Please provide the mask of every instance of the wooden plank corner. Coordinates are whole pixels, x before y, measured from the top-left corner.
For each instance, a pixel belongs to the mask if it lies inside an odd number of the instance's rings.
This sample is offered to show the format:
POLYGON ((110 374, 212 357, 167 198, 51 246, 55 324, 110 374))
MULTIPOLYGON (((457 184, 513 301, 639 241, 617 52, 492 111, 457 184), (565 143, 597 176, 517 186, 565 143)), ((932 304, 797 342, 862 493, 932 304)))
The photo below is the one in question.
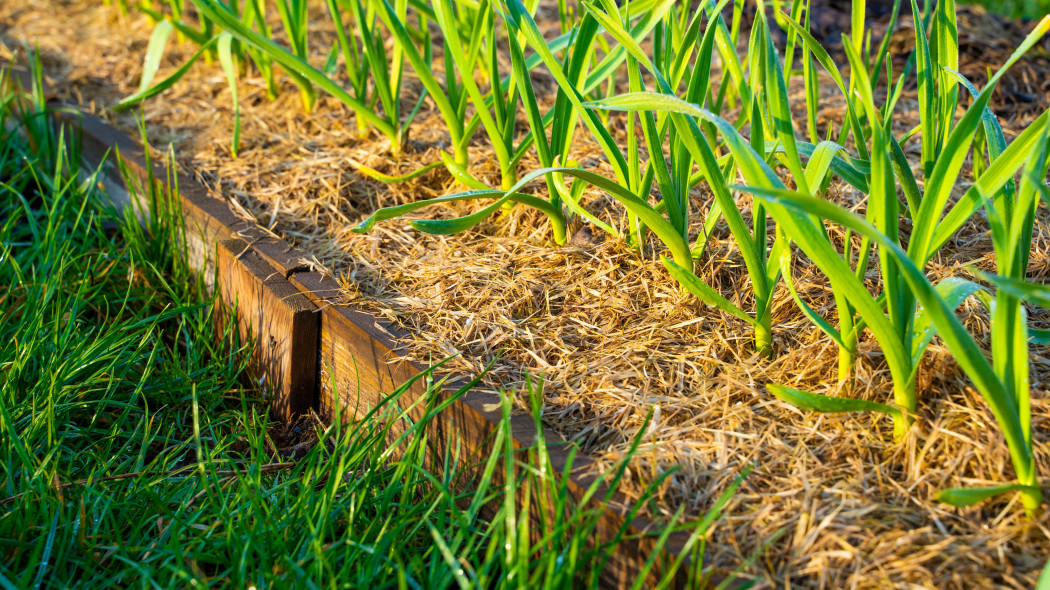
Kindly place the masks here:
POLYGON ((218 288, 221 299, 232 307, 241 341, 255 338, 256 346, 251 355, 252 376, 261 386, 276 416, 285 421, 316 407, 320 318, 317 308, 278 271, 271 266, 242 239, 220 240, 216 253, 218 288))

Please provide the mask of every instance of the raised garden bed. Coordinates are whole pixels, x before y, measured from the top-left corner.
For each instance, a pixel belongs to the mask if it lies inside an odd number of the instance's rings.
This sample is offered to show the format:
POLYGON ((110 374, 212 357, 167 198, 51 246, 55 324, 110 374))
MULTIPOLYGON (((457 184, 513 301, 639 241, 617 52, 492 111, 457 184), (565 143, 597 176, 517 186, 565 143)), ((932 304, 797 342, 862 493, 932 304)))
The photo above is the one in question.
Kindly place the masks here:
MULTIPOLYGON (((361 392, 363 404, 410 376, 423 363, 462 351, 446 371, 471 377, 503 351, 488 378, 449 417, 448 425, 481 442, 497 419, 495 388, 520 389, 526 373, 546 374, 546 421, 551 430, 579 444, 591 457, 577 462, 582 483, 620 458, 651 406, 660 411, 631 467, 624 505, 650 480, 675 464, 685 467, 666 483, 639 528, 671 516, 680 505, 697 515, 746 464, 757 465, 713 536, 709 556, 713 565, 729 570, 760 549, 764 557, 746 573, 767 585, 872 587, 910 583, 937 587, 1030 586, 1050 549, 1044 513, 1030 521, 1007 500, 969 509, 948 508, 933 501, 935 492, 958 484, 1007 480, 1009 456, 989 412, 941 344, 930 348, 919 373, 920 388, 926 393, 917 424, 901 444, 894 443, 887 419, 803 414, 769 396, 764 384, 779 381, 835 393, 835 349, 782 292, 772 303, 774 361, 754 356, 745 326, 682 295, 649 250, 644 257, 587 229, 573 231, 570 245, 552 249, 541 215, 516 209, 456 238, 422 236, 393 222, 364 237, 347 230, 375 208, 444 193, 452 182, 440 171, 390 188, 356 174, 354 162, 394 174, 434 160, 444 140, 434 111, 423 109, 401 162, 387 156, 383 138, 358 138, 349 115, 324 97, 313 115, 302 115, 290 85, 272 104, 249 76, 239 89, 244 127, 239 158, 229 157, 230 99, 220 69, 201 65, 168 94, 142 105, 148 133, 158 148, 172 140, 178 161, 231 203, 229 208, 186 176, 180 183, 188 219, 198 221, 210 240, 243 239, 280 275, 320 309, 319 405, 327 409, 332 382, 343 392, 361 392)), ((72 18, 95 25, 70 38, 39 29, 46 7, 9 8, 7 40, 37 38, 61 95, 133 132, 134 117, 112 115, 104 108, 134 91, 150 26, 142 16, 119 17, 113 9, 74 4, 63 7, 72 18)), ((1046 107, 1046 95, 1030 73, 1047 70, 1038 52, 992 106, 1002 112, 1008 141, 1046 107)), ((966 264, 989 264, 984 226, 973 222, 931 264, 931 276, 966 275, 966 264)), ((1046 473, 1047 363, 1045 347, 1033 346, 1031 372, 1033 434, 1039 471, 1046 473)), ((748 291, 728 234, 717 232, 703 269, 722 294, 748 291)), ((884 357, 872 340, 861 344, 854 397, 881 401, 892 397, 884 357)), ((1039 210, 1029 275, 1046 280, 1049 235, 1045 205, 1039 210)), ((818 310, 832 307, 831 297, 812 266, 801 265, 794 280, 818 310)), ((475 145, 477 176, 498 187, 498 168, 485 166, 486 151, 475 145)), ((615 581, 630 580, 644 546, 611 571, 615 581)), ((602 172, 609 166, 583 141, 577 159, 602 172)), ((977 330, 988 320, 978 305, 961 310, 968 326, 977 330)), ((192 47, 178 47, 164 59, 168 70, 186 58, 192 47)), ((589 206, 599 213, 613 212, 612 202, 595 192, 589 206)), ((844 108, 829 97, 822 117, 842 117, 844 108)), ((532 422, 523 416, 516 431, 527 445, 532 422)), ((893 122, 900 133, 915 124, 915 112, 893 122)), ((1047 315, 1032 308, 1033 326, 1047 328, 1047 315)), ((858 197, 839 185, 838 198, 854 206, 858 197)), ((440 215, 460 215, 480 207, 458 205, 440 215)), ((257 268, 251 274, 259 285, 273 278, 257 268)), ((621 137, 626 131, 614 116, 610 128, 621 137)), ((135 162, 134 149, 125 144, 121 156, 135 162)), ((433 218, 433 209, 407 218, 433 218)), ((229 246, 231 261, 242 255, 229 246)), ((978 48, 980 36, 966 37, 978 48)))
MULTIPOLYGON (((398 355, 398 341, 408 334, 359 306, 338 305, 340 284, 311 269, 304 252, 235 215, 225 203, 208 195, 198 182, 147 157, 139 143, 92 114, 61 109, 54 103, 53 123, 68 140, 79 143, 83 170, 88 174, 102 167, 101 181, 119 205, 145 212, 151 183, 161 195, 177 197, 186 221, 186 235, 193 264, 234 308, 241 336, 256 341, 251 354, 255 383, 263 389, 276 416, 288 421, 314 409, 327 420, 336 420, 335 407, 338 403, 347 420, 367 414, 388 394, 427 369, 398 355), (125 178, 136 179, 136 185, 128 187, 125 178)), ((656 579, 690 539, 687 533, 674 533, 654 549, 661 528, 649 518, 629 518, 630 501, 587 474, 597 472, 592 458, 567 451, 557 433, 544 431, 552 473, 578 472, 567 480, 567 491, 580 500, 597 483, 597 491, 581 506, 602 511, 593 534, 597 543, 624 536, 614 547, 601 574, 602 586, 613 588, 632 584, 655 552, 659 559, 645 569, 656 579)), ((486 459, 502 418, 500 397, 490 392, 470 390, 441 413, 429 446, 430 460, 439 465, 448 458, 468 464, 486 459)), ((511 416, 510 431, 515 449, 534 448, 537 432, 531 416, 511 416)), ((398 401, 402 406, 417 406, 412 415, 419 417, 425 409, 426 383, 418 380, 398 401)), ((11 64, 9 82, 31 89, 33 82, 26 65, 11 64)), ((678 577, 684 585, 691 558, 686 555, 678 577)), ((462 380, 453 380, 445 391, 451 397, 462 380)))

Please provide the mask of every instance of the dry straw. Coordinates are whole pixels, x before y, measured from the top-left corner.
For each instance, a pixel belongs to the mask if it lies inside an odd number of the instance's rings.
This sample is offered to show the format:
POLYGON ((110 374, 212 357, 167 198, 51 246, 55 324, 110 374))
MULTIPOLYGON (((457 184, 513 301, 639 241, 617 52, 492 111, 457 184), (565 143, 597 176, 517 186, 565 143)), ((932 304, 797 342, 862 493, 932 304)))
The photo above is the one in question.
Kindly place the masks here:
MULTIPOLYGON (((652 405, 661 411, 627 477, 639 483, 680 464, 649 513, 699 512, 737 465, 754 461, 759 465, 732 503, 738 512, 716 534, 715 562, 729 564, 756 549, 776 530, 789 530, 758 572, 772 585, 804 578, 808 586, 901 582, 963 588, 967 579, 994 585, 1030 586, 1046 548, 1043 514, 1025 526, 1009 497, 962 511, 929 502, 938 491, 965 486, 1005 486, 1024 495, 1016 448, 1007 448, 980 396, 955 355, 974 344, 995 374, 1010 355, 995 354, 996 327, 1005 324, 976 296, 959 303, 957 325, 944 313, 925 355, 915 363, 916 424, 895 444, 888 422, 795 412, 767 394, 766 383, 886 405, 895 396, 883 341, 860 329, 845 382, 835 379, 840 344, 810 324, 817 316, 842 331, 844 301, 797 236, 786 235, 803 250, 788 249, 792 288, 812 313, 804 313, 784 284, 771 295, 772 360, 755 357, 749 322, 690 303, 652 257, 667 247, 657 233, 626 244, 635 231, 621 202, 584 185, 567 186, 578 205, 617 233, 579 232, 581 217, 562 203, 570 247, 546 247, 549 216, 520 209, 479 221, 465 235, 423 237, 405 228, 405 221, 452 220, 483 211, 470 202, 445 205, 357 236, 348 229, 377 208, 460 191, 441 174, 427 173, 408 184, 379 187, 346 168, 350 159, 394 175, 433 161, 447 140, 441 115, 427 104, 421 109, 410 146, 414 156, 392 168, 379 141, 362 140, 323 97, 315 114, 288 119, 289 97, 266 102, 264 85, 241 84, 241 106, 252 118, 240 159, 231 161, 219 146, 229 139, 209 129, 215 113, 233 114, 220 104, 199 113, 173 107, 212 86, 200 69, 144 108, 153 129, 176 140, 256 218, 308 249, 335 272, 352 280, 347 295, 421 332, 410 353, 423 361, 455 351, 469 353, 449 369, 468 373, 503 350, 486 387, 523 385, 525 368, 547 374, 546 422, 612 463, 652 405)), ((998 151, 983 109, 970 116, 976 140, 949 183, 933 187, 923 168, 917 93, 896 83, 884 100, 875 87, 871 107, 851 75, 841 86, 825 72, 810 73, 822 81, 813 125, 843 149, 795 140, 809 191, 865 217, 872 207, 876 172, 900 185, 898 244, 907 247, 916 231, 911 210, 931 195, 947 194, 948 213, 936 226, 918 277, 893 261, 888 214, 868 219, 875 230, 837 209, 822 207, 821 234, 805 240, 814 248, 829 248, 866 290, 864 295, 880 306, 886 270, 895 267, 906 285, 977 279, 980 270, 993 300, 1008 294, 1038 303, 1040 288, 1025 281, 1046 281, 1047 227, 1038 173, 1019 176, 1012 202, 1027 199, 1033 213, 1026 269, 1016 240, 1003 241, 988 232, 993 211, 1026 227, 1000 197, 1014 169, 1039 167, 1028 158, 1043 136, 1046 119, 1020 113, 1001 120, 1005 149, 998 151), (916 201, 891 143, 896 140, 923 195, 916 201), (828 122, 848 119, 852 107, 867 145, 828 122), (870 247, 872 265, 858 274, 860 251, 870 247), (821 183, 816 170, 836 150, 821 183)), ((768 192, 767 239, 806 207, 766 91, 743 100, 739 87, 777 89, 761 58, 740 63, 740 85, 725 57, 715 28, 709 93, 691 102, 729 122, 794 193, 768 192)), ((741 309, 755 310, 742 253, 727 225, 711 213, 715 196, 698 168, 690 171, 688 238, 694 275, 741 309)), ((573 127, 565 160, 544 162, 537 149, 521 157, 522 170, 574 165, 620 184, 615 163, 584 125, 573 127)), ((1032 472, 1045 471, 1046 375, 1050 367, 1042 345, 1028 345, 1032 472)), ((528 62, 539 114, 549 139, 559 81, 522 37, 520 61, 528 62)), ((741 183, 741 163, 713 119, 696 119, 730 186, 741 183)), ((638 139, 639 181, 650 163, 643 118, 635 117, 635 138, 627 137, 627 116, 614 114, 603 124, 619 147, 638 139)), ((502 184, 500 166, 483 141, 475 141, 468 150, 472 176, 492 187, 502 184)), ((809 125, 808 81, 783 70, 792 119, 809 125)), ((667 82, 675 64, 674 34, 665 35, 666 58, 654 60, 652 28, 639 45, 667 82)), ((597 86, 579 93, 589 103, 631 93, 628 53, 617 66, 623 74, 615 95, 597 86)), ((670 115, 654 113, 672 181, 677 182, 670 115)), ((914 27, 892 38, 886 63, 907 73, 901 49, 917 39, 914 27)), ((760 56, 785 38, 752 29, 746 55, 760 56)), ((636 195, 671 223, 654 170, 651 188, 636 195)), ((789 24, 796 65, 806 53, 822 66, 814 45, 789 24)), ((142 61, 108 63, 132 92, 142 61)), ((745 192, 733 191, 734 203, 754 233, 755 205, 745 192)), ((1050 318, 1042 308, 1028 307, 1027 326, 1045 329, 1050 318)), ((338 43, 333 27, 318 24, 317 48, 338 43)), ((404 100, 411 105, 420 99, 422 86, 408 75, 404 100)), ((549 185, 522 187, 525 194, 550 203, 549 185)), ((978 78, 960 49, 959 65, 980 89, 990 88, 978 78)), ((1000 79, 1015 89, 1032 75, 1024 69, 1000 79)), ((852 59, 870 72, 878 57, 861 53, 852 59)), ((735 19, 723 25, 728 38, 748 28, 735 19)), ((558 15, 534 16, 546 39, 559 38, 542 27, 558 15)), ((701 16, 693 56, 710 28, 701 16)), ((573 82, 580 90, 591 80, 585 72, 573 82)), ((1002 64, 1023 39, 1019 38, 996 62, 1002 64)), ((979 20, 960 8, 959 23, 979 20)), ((442 82, 442 51, 433 70, 442 82)), ((806 11, 790 11, 804 28, 806 11)), ((647 75, 648 93, 661 90, 647 75)), ((620 22, 638 23, 633 11, 620 22)), ((611 51, 623 45, 610 35, 611 51)), ((613 17, 610 7, 592 6, 613 17)))

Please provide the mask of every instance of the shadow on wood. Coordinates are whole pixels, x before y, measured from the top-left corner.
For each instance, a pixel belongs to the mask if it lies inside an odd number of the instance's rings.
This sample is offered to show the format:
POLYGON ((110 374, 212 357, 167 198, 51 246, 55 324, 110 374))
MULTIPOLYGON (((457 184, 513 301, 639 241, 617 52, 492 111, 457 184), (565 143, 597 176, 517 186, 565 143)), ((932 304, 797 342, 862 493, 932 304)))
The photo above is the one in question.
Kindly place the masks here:
POLYGON ((306 412, 316 404, 319 316, 314 306, 285 278, 241 240, 226 240, 219 243, 216 262, 221 299, 231 306, 242 342, 254 337, 256 344, 251 356, 252 372, 277 416, 284 421, 306 412))

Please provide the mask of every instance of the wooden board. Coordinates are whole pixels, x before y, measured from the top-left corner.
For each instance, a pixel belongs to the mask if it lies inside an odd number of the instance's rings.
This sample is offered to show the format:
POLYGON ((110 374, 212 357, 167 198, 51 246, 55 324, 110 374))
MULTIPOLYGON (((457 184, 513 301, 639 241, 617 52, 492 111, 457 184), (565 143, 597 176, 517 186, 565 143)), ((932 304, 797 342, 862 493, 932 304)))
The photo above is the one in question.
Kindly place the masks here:
POLYGON ((242 341, 254 340, 256 344, 251 356, 252 380, 260 386, 278 418, 287 420, 306 412, 316 405, 319 322, 320 317, 314 305, 293 286, 282 273, 274 269, 242 239, 220 241, 216 261, 219 292, 223 301, 234 309, 229 312, 235 317, 225 319, 235 321, 242 341))
MULTIPOLYGON (((145 189, 152 186, 165 197, 177 196, 185 216, 192 264, 208 276, 218 276, 220 291, 235 297, 262 327, 278 340, 288 335, 289 324, 301 338, 273 347, 269 357, 256 350, 267 370, 283 363, 285 371, 279 379, 296 397, 286 405, 290 414, 312 405, 324 415, 335 419, 334 408, 339 406, 343 420, 364 414, 386 395, 423 368, 399 359, 396 343, 403 334, 363 310, 338 305, 339 284, 308 269, 302 252, 234 214, 224 201, 211 195, 207 188, 181 172, 170 179, 164 166, 148 160, 141 146, 94 115, 56 110, 52 120, 80 144, 83 168, 92 172, 104 161, 104 183, 117 200, 143 211, 145 189), (291 363, 287 351, 309 349, 312 340, 313 354, 296 355, 297 363, 291 363), (263 311, 265 305, 280 310, 282 320, 263 311), (226 287, 227 281, 240 281, 252 288, 226 287), (133 180, 129 188, 120 174, 122 167, 133 180), (300 301, 285 305, 297 296, 313 306, 307 307, 300 301), (313 337, 304 322, 313 317, 313 337), (312 386, 304 368, 311 364, 312 386), (260 303, 257 308, 247 302, 252 298, 260 303), (178 183, 178 192, 171 191, 173 181, 178 183), (221 272, 213 275, 217 261, 221 272)), ((600 579, 604 588, 619 588, 631 585, 652 553, 659 527, 646 518, 635 518, 625 523, 629 508, 622 495, 614 494, 604 506, 605 488, 601 486, 586 508, 602 508, 594 542, 610 541, 624 526, 627 537, 610 557, 600 579)), ((434 424, 435 434, 430 450, 432 464, 438 465, 448 449, 443 442, 453 434, 467 450, 481 457, 491 453, 489 442, 501 422, 497 395, 471 391, 459 398, 434 424)), ((537 432, 530 417, 515 416, 510 425, 516 448, 531 446, 537 432)), ((554 433, 544 430, 545 439, 552 442, 551 466, 554 473, 562 473, 570 457, 566 447, 554 433)), ((658 573, 683 548, 687 535, 674 533, 652 570, 658 573)), ((580 499, 595 479, 571 474, 566 486, 574 497, 580 499)), ((402 406, 427 394, 420 381, 402 397, 402 406)), ((573 464, 574 473, 587 472, 594 460, 578 453, 573 464)), ((681 573, 689 566, 687 557, 681 573)), ((685 582, 681 574, 675 582, 685 582)))

